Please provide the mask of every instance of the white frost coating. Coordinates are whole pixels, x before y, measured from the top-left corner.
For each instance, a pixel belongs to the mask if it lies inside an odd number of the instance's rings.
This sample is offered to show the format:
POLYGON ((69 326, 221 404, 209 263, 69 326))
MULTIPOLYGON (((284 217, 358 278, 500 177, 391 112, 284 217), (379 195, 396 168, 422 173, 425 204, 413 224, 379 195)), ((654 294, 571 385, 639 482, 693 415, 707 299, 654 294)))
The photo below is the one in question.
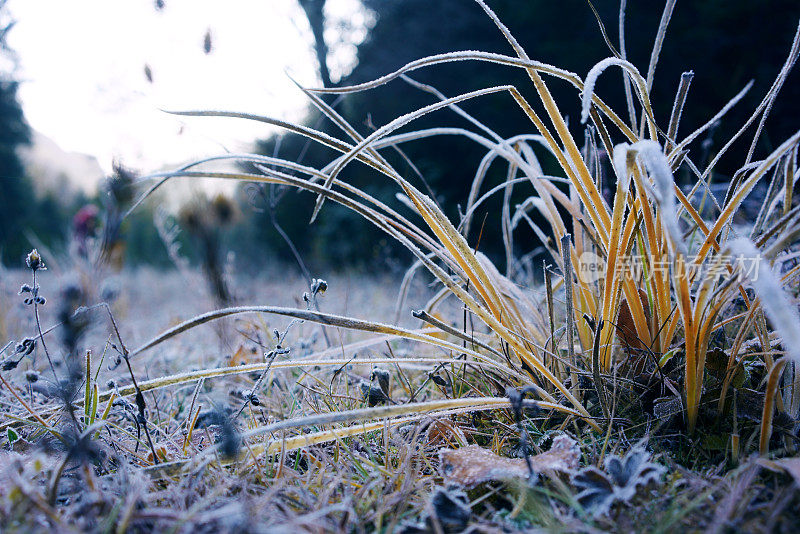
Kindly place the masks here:
MULTIPOLYGON (((531 179, 537 178, 545 174, 536 155, 531 147, 526 143, 520 143, 520 150, 531 167, 532 171, 529 171, 528 174, 531 179)), ((544 139, 542 136, 541 140, 535 139, 543 143, 544 139)))
POLYGON ((678 218, 675 199, 675 185, 673 176, 667 159, 658 143, 651 140, 644 140, 631 145, 631 150, 637 151, 654 181, 657 200, 659 207, 662 224, 669 235, 676 252, 686 255, 687 249, 678 225, 678 218))
POLYGON ((419 214, 417 207, 413 203, 409 197, 402 193, 398 192, 395 194, 395 198, 412 211, 417 214, 419 214))
POLYGON ((519 222, 530 209, 535 208, 544 215, 547 216, 547 207, 544 201, 538 197, 530 196, 523 203, 517 206, 516 210, 511 222, 512 228, 516 228, 519 222))
POLYGON ((618 178, 618 184, 626 194, 628 192, 630 180, 630 173, 627 166, 627 156, 631 146, 627 143, 622 143, 615 146, 613 152, 613 166, 618 178))
POLYGON ((738 262, 740 257, 744 272, 749 278, 762 305, 773 326, 781 337, 784 349, 796 363, 800 363, 800 316, 797 309, 790 301, 787 295, 783 290, 779 281, 771 269, 766 259, 761 257, 759 252, 750 240, 742 237, 729 242, 725 248, 725 252, 736 255, 738 262))
POLYGON ((639 80, 641 76, 633 64, 625 60, 614 57, 610 57, 603 60, 598 63, 589 71, 584 82, 584 87, 581 96, 582 100, 581 123, 586 123, 588 118, 596 81, 607 67, 617 65, 633 74, 638 79, 633 83, 637 87, 637 91, 641 92, 639 85, 639 80))

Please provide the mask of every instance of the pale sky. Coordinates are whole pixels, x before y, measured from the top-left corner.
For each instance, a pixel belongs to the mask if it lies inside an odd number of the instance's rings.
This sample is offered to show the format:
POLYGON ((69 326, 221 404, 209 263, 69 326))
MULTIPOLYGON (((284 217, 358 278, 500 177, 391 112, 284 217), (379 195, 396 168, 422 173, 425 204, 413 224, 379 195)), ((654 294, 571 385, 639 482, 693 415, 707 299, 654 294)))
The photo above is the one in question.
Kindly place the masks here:
MULTIPOLYGON (((165 9, 157 11, 152 0, 10 0, 8 6, 18 24, 10 31, 8 43, 19 54, 21 87, 18 93, 30 126, 54 140, 62 149, 94 155, 105 170, 110 170, 113 157, 145 172, 224 151, 245 151, 253 139, 266 137, 272 132, 268 126, 238 119, 202 118, 179 118, 163 113, 160 109, 242 111, 293 120, 302 118, 307 100, 284 74, 287 68, 298 81, 307 86, 319 85, 312 38, 306 17, 295 0, 165 0, 165 9), (207 29, 211 28, 213 51, 207 56, 202 48, 207 29), (153 84, 146 82, 145 64, 152 70, 153 84)), ((356 43, 364 39, 371 17, 361 9, 360 0, 328 0, 326 39, 332 51, 329 63, 334 80, 354 68, 356 43)))

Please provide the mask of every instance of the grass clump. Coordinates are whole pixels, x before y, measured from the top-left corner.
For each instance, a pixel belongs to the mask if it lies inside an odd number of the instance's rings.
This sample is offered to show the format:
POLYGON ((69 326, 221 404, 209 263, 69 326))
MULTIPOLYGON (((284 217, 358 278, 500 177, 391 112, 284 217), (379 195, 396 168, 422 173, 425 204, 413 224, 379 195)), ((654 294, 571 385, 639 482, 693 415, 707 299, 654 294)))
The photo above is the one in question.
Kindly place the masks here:
POLYGON ((84 397, 8 407, 3 427, 30 440, 47 432, 66 444, 106 443, 106 456, 67 453, 52 473, 48 500, 38 495, 37 472, 22 459, 5 473, 15 489, 5 495, 61 527, 78 509, 69 502, 74 492, 58 482, 70 466, 80 466, 69 478, 95 500, 84 525, 149 528, 198 524, 256 531, 255 516, 312 530, 459 531, 469 527, 610 530, 690 528, 790 528, 798 498, 789 476, 797 473, 779 458, 796 454, 800 388, 799 322, 796 303, 798 212, 793 194, 800 130, 761 159, 753 159, 763 123, 800 49, 800 32, 773 87, 739 133, 701 170, 689 148, 742 97, 740 93, 703 127, 680 139, 677 132, 692 74, 683 76, 667 127, 658 125, 648 97, 674 2, 668 2, 645 77, 609 42, 613 56, 598 63, 585 77, 531 59, 484 1, 476 0, 510 43, 514 55, 467 51, 421 58, 380 79, 353 87, 302 89, 315 107, 341 129, 343 138, 269 118, 232 112, 177 112, 186 116, 226 116, 277 125, 341 153, 321 170, 267 155, 224 155, 149 177, 158 180, 144 196, 172 177, 213 177, 302 189, 318 196, 311 220, 330 201, 354 210, 407 248, 416 258, 400 289, 399 310, 412 279, 422 268, 436 281, 435 295, 413 316, 421 321, 415 329, 320 311, 314 289, 297 308, 257 305, 221 308, 182 322, 129 352, 117 330, 113 347, 128 366, 131 384, 100 388, 87 355, 84 397), (414 70, 452 61, 486 62, 524 69, 538 98, 531 104, 517 86, 503 85, 447 97, 426 86, 438 101, 398 118, 363 136, 320 96, 367 90, 400 78, 418 87, 407 75, 414 70), (433 200, 388 163, 381 151, 434 136, 456 134, 478 143, 487 154, 475 176, 462 220, 454 224, 433 200), (228 364, 135 380, 136 359, 204 323, 242 316, 242 344, 228 364), (501 483, 488 474, 465 492, 444 488, 438 449, 470 446, 487 450, 477 456, 519 474, 501 483), (530 120, 534 131, 505 139, 458 105, 495 93, 508 94, 530 120), (467 238, 477 207, 489 196, 502 193, 504 198, 501 234, 506 248, 505 274, 467 238), (524 286, 512 238, 522 223, 532 227, 549 255, 540 292, 524 286), (353 162, 367 165, 396 184, 403 212, 347 183, 345 168, 353 162), (751 145, 723 200, 709 187, 719 158, 757 122, 751 145), (579 146, 544 79, 564 80, 578 91, 587 135, 579 146), (594 90, 597 79, 611 66, 623 70, 628 106, 622 115, 612 110, 594 90), (297 354, 311 322, 329 333, 346 330, 367 335, 297 354), (581 467, 533 469, 564 438, 573 442, 581 467), (420 117, 448 108, 467 120, 463 128, 404 129, 420 117), (487 168, 497 159, 508 165, 507 182, 481 194, 487 168), (202 166, 215 158, 250 163, 259 173, 205 171, 202 166), (740 224, 750 193, 764 180, 769 186, 754 220, 740 224), (235 385, 235 403, 207 400, 222 381, 235 385), (676 186, 673 175, 682 168, 697 178, 690 192, 676 186), (531 197, 512 207, 512 189, 529 186, 531 197), (264 328, 267 315, 288 318, 281 331, 264 328), (544 157, 557 163, 561 176, 544 175, 544 157), (74 440, 57 428, 73 413, 74 440), (524 459, 527 470, 503 457, 512 455, 524 459), (112 505, 108 494, 127 495, 120 505, 112 505), (79 419, 70 408, 82 404, 79 419))

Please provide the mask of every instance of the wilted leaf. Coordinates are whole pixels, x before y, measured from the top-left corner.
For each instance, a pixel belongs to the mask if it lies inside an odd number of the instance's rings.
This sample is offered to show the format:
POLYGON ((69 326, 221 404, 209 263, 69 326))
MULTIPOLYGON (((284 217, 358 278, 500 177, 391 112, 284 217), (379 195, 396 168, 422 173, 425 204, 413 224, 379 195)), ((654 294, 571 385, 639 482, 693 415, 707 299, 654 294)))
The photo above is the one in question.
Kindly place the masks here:
POLYGON ((428 374, 429 378, 437 385, 444 388, 448 387, 448 381, 443 378, 438 374, 432 372, 428 374))
POLYGON ((681 400, 676 397, 664 397, 655 400, 653 404, 653 412, 655 417, 661 419, 667 419, 681 412, 682 410, 681 400))
POLYGON ((431 446, 448 447, 460 446, 466 443, 466 437, 460 427, 450 419, 444 418, 439 418, 430 423, 427 429, 427 444, 431 446))
MULTIPOLYGON (((719 380, 723 380, 726 376, 729 357, 721 348, 713 348, 707 352, 706 359, 706 367, 711 375, 719 380)), ((743 387, 749 378, 750 374, 747 368, 741 363, 734 368, 731 383, 734 388, 738 389, 743 387)))
POLYGON ((716 347, 709 350, 706 355, 706 368, 710 374, 714 375, 719 378, 722 378, 727 368, 728 360, 729 359, 726 353, 719 348, 716 347))
POLYGON ((363 381, 360 385, 363 397, 367 402, 370 407, 386 403, 389 399, 380 387, 372 385, 370 383, 363 381))
MULTIPOLYGON (((627 300, 623 298, 620 307, 617 323, 619 336, 628 355, 628 364, 633 370, 634 375, 641 374, 647 361, 647 348, 638 335, 633 317, 631 313, 627 300)), ((651 317, 647 294, 640 289, 639 296, 646 320, 650 323, 651 317)))
POLYGON ((612 455, 606 458, 604 472, 592 466, 583 469, 573 477, 573 483, 580 491, 576 497, 579 503, 596 515, 606 514, 615 501, 628 502, 636 494, 638 487, 644 486, 650 482, 659 480, 665 471, 664 466, 649 461, 650 455, 641 443, 634 447, 623 457, 612 455))
POLYGON ((380 388, 388 397, 389 395, 390 380, 391 376, 389 372, 383 369, 377 367, 373 369, 371 376, 373 380, 377 381, 380 388))
MULTIPOLYGON (((529 473, 525 459, 504 458, 476 445, 456 449, 440 449, 441 470, 447 482, 469 488, 488 481, 527 478, 529 473)), ((564 434, 555 437, 549 451, 536 455, 530 456, 531 465, 535 473, 559 471, 569 473, 578 467, 580 451, 576 442, 564 434)))
POLYGON ((465 529, 471 516, 471 511, 468 498, 463 492, 457 491, 448 491, 439 487, 434 493, 431 498, 429 505, 428 514, 429 520, 435 520, 445 532, 460 532, 465 529))
MULTIPOLYGON (((167 450, 164 446, 160 446, 155 449, 159 462, 168 462, 168 455, 167 450)), ((147 456, 147 460, 152 463, 153 461, 153 455, 151 451, 147 456)))
POLYGON ((401 534, 424 534, 432 532, 442 532, 447 534, 463 532, 467 527, 472 514, 467 495, 462 491, 455 491, 437 487, 432 494, 421 522, 408 522, 400 525, 397 531, 401 534))
POLYGON ((243 344, 239 344, 236 350, 230 357, 227 363, 229 367, 248 364, 254 361, 253 357, 257 352, 257 351, 246 348, 243 344))

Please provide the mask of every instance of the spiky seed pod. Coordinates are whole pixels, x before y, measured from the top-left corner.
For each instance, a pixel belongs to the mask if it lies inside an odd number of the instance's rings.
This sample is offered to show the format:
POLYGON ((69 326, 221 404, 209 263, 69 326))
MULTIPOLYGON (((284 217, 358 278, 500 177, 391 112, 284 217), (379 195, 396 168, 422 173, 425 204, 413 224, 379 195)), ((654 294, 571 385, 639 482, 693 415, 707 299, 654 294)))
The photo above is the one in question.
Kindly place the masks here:
POLYGON ((119 162, 113 162, 113 173, 106 181, 105 187, 114 202, 117 206, 121 206, 129 204, 134 199, 134 187, 137 177, 137 173, 130 169, 125 167, 119 162))

